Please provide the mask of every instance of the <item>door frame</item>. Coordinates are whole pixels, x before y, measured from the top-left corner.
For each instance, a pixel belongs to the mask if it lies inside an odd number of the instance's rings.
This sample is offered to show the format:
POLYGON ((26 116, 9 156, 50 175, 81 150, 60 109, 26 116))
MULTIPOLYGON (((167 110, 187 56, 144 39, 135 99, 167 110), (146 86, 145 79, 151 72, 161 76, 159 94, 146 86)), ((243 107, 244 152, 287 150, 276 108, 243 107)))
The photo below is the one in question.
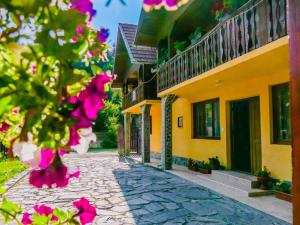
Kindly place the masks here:
MULTIPOLYGON (((232 102, 243 101, 247 100, 256 99, 258 100, 259 110, 259 116, 260 142, 260 159, 257 160, 262 161, 262 155, 261 138, 262 140, 261 133, 261 109, 260 105, 261 101, 260 100, 260 96, 251 96, 253 97, 239 98, 241 99, 228 100, 226 103, 226 130, 227 130, 226 134, 226 138, 227 142, 226 145, 227 151, 226 156, 227 154, 227 161, 228 167, 231 171, 233 167, 232 162, 232 139, 231 122, 231 104, 232 102)), ((251 146, 251 142, 250 145, 250 152, 252 151, 251 146)), ((250 157, 251 163, 251 167, 252 165, 252 160, 250 157)), ((250 116, 249 114, 249 118, 250 120, 250 116)), ((250 128, 251 130, 251 126, 250 124, 250 128)), ((259 166, 262 166, 262 162, 261 165, 259 166)))

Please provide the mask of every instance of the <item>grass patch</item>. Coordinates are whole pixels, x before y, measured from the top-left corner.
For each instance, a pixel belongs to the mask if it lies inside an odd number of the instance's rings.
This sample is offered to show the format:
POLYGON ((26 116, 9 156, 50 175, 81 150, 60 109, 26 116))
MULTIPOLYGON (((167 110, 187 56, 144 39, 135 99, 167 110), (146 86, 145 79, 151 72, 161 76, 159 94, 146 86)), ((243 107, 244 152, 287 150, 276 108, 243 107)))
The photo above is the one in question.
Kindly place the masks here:
POLYGON ((91 147, 90 149, 89 147, 89 152, 94 152, 109 151, 116 151, 119 149, 109 148, 101 148, 97 147, 99 148, 95 147, 91 147))
POLYGON ((21 162, 17 160, 9 161, 10 160, 0 161, 0 187, 2 187, 7 181, 23 171, 27 168, 28 168, 26 165, 21 162))

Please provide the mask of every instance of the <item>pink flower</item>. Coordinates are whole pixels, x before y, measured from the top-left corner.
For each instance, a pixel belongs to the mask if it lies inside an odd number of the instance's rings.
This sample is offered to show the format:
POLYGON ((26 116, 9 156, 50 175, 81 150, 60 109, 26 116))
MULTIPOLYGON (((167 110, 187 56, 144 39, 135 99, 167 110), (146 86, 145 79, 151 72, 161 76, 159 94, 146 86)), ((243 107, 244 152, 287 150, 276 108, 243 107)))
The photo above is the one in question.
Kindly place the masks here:
POLYGON ((80 24, 78 27, 77 25, 76 32, 78 36, 82 36, 83 34, 83 28, 80 24))
POLYGON ((70 135, 69 139, 69 143, 68 141, 67 146, 71 146, 78 145, 79 143, 80 137, 76 129, 72 128, 69 128, 70 135))
POLYGON ((90 57, 94 57, 95 55, 93 51, 88 51, 88 53, 90 57))
POLYGON ((101 28, 101 30, 97 32, 97 38, 101 43, 105 43, 106 42, 108 37, 109 37, 109 30, 107 29, 101 28))
POLYGON ((75 96, 73 96, 69 98, 69 103, 74 104, 76 104, 78 102, 78 98, 75 96))
POLYGON ((76 37, 72 37, 71 40, 72 43, 77 43, 78 42, 78 38, 76 37))
POLYGON ((105 107, 105 105, 103 101, 97 94, 98 93, 93 93, 86 98, 85 99, 83 103, 83 107, 85 112, 85 114, 89 120, 90 119, 94 120, 97 118, 99 110, 105 107))
POLYGON ((28 213, 23 213, 22 220, 21 221, 23 225, 29 225, 33 223, 32 218, 31 220, 31 215, 28 213))
POLYGON ((51 216, 52 215, 52 216, 51 219, 51 221, 58 221, 58 218, 54 215, 53 215, 52 214, 53 214, 53 209, 45 205, 39 205, 41 206, 36 205, 35 204, 34 209, 38 215, 44 215, 48 217, 50 214, 51 216))
MULTIPOLYGON (((46 186, 49 188, 56 187, 60 188, 65 187, 68 185, 69 181, 70 178, 77 177, 79 176, 78 171, 71 173, 69 172, 67 167, 65 166, 64 166, 58 153, 56 152, 55 156, 51 163, 48 167, 36 170, 34 170, 30 173, 29 182, 29 183, 38 188, 43 188, 41 187, 46 186)), ((51 161, 52 154, 47 150, 44 154, 49 156, 46 156, 47 160, 43 163, 40 165, 44 166, 51 161)))
POLYGON ((93 2, 92 4, 91 0, 71 0, 71 8, 75 8, 79 13, 84 14, 89 14, 89 21, 91 21, 93 17, 96 13, 96 10, 93 9, 93 2))
POLYGON ((10 125, 3 121, 1 124, 0 132, 4 132, 8 130, 10 127, 10 125))
POLYGON ((77 215, 79 216, 81 224, 84 225, 90 223, 92 223, 94 219, 96 216, 96 208, 90 204, 90 203, 86 198, 82 198, 78 201, 74 201, 73 204, 79 211, 78 211, 77 215))
POLYGON ((41 160, 39 166, 40 168, 44 168, 43 169, 48 167, 53 161, 55 157, 56 151, 49 149, 43 149, 41 152, 41 160))

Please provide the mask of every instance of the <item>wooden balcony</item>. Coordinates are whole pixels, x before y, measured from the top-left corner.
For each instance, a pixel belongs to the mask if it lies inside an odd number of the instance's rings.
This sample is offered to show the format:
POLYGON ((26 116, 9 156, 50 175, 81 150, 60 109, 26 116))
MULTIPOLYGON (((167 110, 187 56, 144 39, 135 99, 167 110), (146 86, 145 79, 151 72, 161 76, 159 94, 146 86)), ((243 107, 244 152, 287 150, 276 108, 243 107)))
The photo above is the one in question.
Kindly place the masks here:
POLYGON ((152 79, 142 84, 141 84, 132 91, 125 95, 123 99, 123 108, 124 110, 133 106, 145 100, 157 100, 157 88, 156 77, 153 77, 152 79))
POLYGON ((287 5, 286 0, 263 0, 259 1, 251 1, 238 10, 235 15, 225 21, 220 23, 212 30, 201 38, 198 43, 190 47, 180 54, 175 56, 170 60, 159 68, 157 74, 158 92, 163 91, 214 68, 229 61, 287 35, 287 5))

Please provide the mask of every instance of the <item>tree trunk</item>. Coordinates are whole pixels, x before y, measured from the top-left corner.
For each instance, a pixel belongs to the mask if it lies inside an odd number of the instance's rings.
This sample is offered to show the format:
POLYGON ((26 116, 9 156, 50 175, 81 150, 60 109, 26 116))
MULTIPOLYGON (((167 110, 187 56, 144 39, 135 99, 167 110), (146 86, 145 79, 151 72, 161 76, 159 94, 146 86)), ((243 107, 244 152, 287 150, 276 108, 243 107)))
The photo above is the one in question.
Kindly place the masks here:
POLYGON ((288 0, 288 25, 289 41, 290 63, 290 73, 291 107, 292 129, 292 152, 293 174, 293 225, 300 225, 300 160, 300 0, 288 0))

